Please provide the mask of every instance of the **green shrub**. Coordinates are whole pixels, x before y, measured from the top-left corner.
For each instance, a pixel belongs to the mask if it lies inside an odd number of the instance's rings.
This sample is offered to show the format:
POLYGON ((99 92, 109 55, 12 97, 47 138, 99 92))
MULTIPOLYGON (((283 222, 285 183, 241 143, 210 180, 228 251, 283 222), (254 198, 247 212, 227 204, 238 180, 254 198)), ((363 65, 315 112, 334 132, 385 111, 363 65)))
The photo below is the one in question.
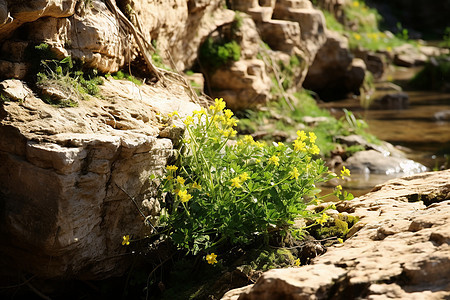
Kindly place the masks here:
MULTIPOLYGON (((211 107, 209 113, 203 110, 194 112, 194 115, 186 118, 186 136, 180 149, 179 166, 168 166, 162 190, 172 196, 173 202, 162 209, 160 221, 162 225, 168 226, 167 234, 177 247, 191 254, 217 252, 222 253, 234 245, 244 245, 252 243, 261 238, 268 240, 269 235, 278 233, 285 237, 288 233, 297 238, 302 237, 302 228, 294 228, 294 220, 298 218, 306 218, 320 224, 325 219, 324 214, 306 210, 307 205, 319 202, 317 183, 324 182, 336 177, 334 173, 328 172, 322 160, 317 158, 320 151, 315 143, 316 137, 314 133, 297 132, 298 137, 291 146, 281 143, 270 145, 260 142, 256 142, 249 136, 245 136, 232 146, 227 143, 237 132, 233 129, 237 122, 230 110, 224 109, 225 103, 220 99, 216 99, 215 105, 211 107)), ((336 195, 342 199, 351 197, 337 191, 336 195)), ((214 263, 215 257, 207 256, 208 261, 214 263)), ((350 174, 347 169, 341 176, 350 174)))
POLYGON ((208 38, 202 45, 200 49, 200 59, 213 67, 219 67, 228 63, 232 61, 239 61, 241 53, 241 49, 239 45, 236 41, 224 42, 225 43, 218 42, 214 42, 213 38, 208 38))

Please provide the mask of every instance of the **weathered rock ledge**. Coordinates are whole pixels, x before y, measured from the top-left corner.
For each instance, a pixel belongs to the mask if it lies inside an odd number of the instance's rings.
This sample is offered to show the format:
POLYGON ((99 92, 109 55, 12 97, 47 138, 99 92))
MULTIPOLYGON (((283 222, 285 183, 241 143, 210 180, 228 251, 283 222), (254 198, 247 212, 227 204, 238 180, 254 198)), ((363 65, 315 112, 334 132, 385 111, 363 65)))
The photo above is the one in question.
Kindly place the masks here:
POLYGON ((295 268, 272 270, 263 274, 255 284, 227 292, 222 299, 368 299, 450 299, 450 170, 424 173, 392 180, 376 187, 369 193, 351 201, 339 203, 337 207, 339 212, 346 212, 360 217, 360 221, 349 231, 350 238, 341 244, 329 248, 326 254, 314 259, 311 265, 295 268))
POLYGON ((38 98, 20 80, 7 80, 0 83, 3 94, 16 101, 0 102, 0 231, 2 235, 0 246, 0 275, 8 276, 15 272, 23 271, 41 278, 60 278, 99 279, 122 274, 129 263, 125 254, 126 250, 121 244, 122 236, 128 234, 144 234, 143 216, 159 215, 159 204, 155 199, 157 188, 149 179, 150 174, 162 175, 167 162, 173 155, 173 142, 183 133, 182 122, 163 127, 157 117, 177 109, 182 116, 197 108, 180 85, 167 85, 163 87, 144 85, 138 87, 129 81, 107 80, 101 87, 103 97, 80 102, 78 107, 59 108, 46 104, 38 98))

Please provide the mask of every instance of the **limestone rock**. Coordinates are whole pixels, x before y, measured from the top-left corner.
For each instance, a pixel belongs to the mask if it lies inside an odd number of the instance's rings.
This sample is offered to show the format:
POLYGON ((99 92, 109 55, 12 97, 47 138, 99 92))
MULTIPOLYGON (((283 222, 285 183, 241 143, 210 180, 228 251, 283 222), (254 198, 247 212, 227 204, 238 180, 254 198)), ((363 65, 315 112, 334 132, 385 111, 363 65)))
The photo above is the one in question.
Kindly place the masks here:
POLYGON ((256 59, 251 60, 241 60, 233 63, 229 66, 218 69, 211 77, 211 85, 214 89, 214 96, 226 98, 227 106, 234 110, 254 107, 267 102, 270 89, 270 80, 266 72, 263 61, 256 59))
POLYGON ((357 92, 364 79, 366 67, 362 60, 354 60, 348 46, 348 40, 343 36, 336 32, 328 30, 326 31, 327 41, 318 52, 314 61, 309 69, 304 83, 304 87, 327 95, 332 93, 336 98, 337 94, 343 94, 349 92, 357 92))
MULTIPOLYGON (((78 107, 58 108, 47 104, 30 93, 24 83, 13 80, 0 83, 4 91, 8 92, 11 99, 19 99, 21 102, 7 101, 0 104, 0 200, 4 217, 0 222, 0 230, 4 241, 0 246, 2 275, 7 270, 21 270, 39 277, 56 278, 100 279, 121 274, 129 266, 130 262, 126 247, 121 245, 122 236, 133 233, 136 238, 151 231, 151 227, 143 226, 143 219, 136 205, 144 212, 158 214, 159 203, 155 200, 157 183, 149 180, 150 174, 161 175, 169 158, 173 155, 173 140, 159 136, 160 129, 165 125, 158 122, 157 113, 164 114, 177 109, 182 116, 198 108, 190 99, 182 87, 171 84, 164 87, 142 85, 138 87, 130 82, 109 79, 101 87, 103 98, 80 101, 78 107), (13 84, 18 88, 12 89, 13 84)), ((175 140, 184 131, 178 129, 178 136, 172 135, 175 140)))
POLYGON ((311 264, 303 267, 268 271, 253 285, 230 291, 224 295, 223 300, 238 299, 409 299, 446 299, 450 297, 450 246, 450 170, 439 172, 425 173, 393 180, 374 188, 372 192, 356 199, 337 204, 337 209, 342 213, 347 212, 360 217, 360 221, 350 230, 349 239, 342 244, 330 247, 324 255, 316 257, 311 264))
POLYGON ((426 167, 421 164, 405 158, 389 156, 386 155, 374 150, 369 150, 365 151, 359 151, 346 160, 345 164, 352 172, 361 173, 371 173, 388 175, 401 173, 408 174, 420 173, 426 171, 426 167))

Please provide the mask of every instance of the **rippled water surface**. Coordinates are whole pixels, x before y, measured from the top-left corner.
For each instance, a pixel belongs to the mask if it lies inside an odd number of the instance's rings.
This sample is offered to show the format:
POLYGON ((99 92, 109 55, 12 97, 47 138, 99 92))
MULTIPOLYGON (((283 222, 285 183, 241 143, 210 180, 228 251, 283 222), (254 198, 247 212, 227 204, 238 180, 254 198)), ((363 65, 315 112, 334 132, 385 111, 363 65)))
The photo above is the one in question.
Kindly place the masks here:
MULTIPOLYGON (((406 151, 407 157, 423 164, 430 169, 438 168, 443 165, 450 153, 450 93, 443 93, 432 91, 405 91, 409 97, 409 107, 402 109, 365 109, 361 107, 359 99, 349 99, 341 101, 325 103, 320 106, 329 108, 336 117, 343 116, 342 108, 346 108, 352 111, 357 117, 365 120, 369 125, 369 132, 381 139, 396 145, 407 147, 411 151, 406 151)), ((358 175, 352 175, 352 181, 346 184, 347 188, 354 189, 355 194, 363 193, 375 185, 397 176, 371 175, 364 174, 358 175)))

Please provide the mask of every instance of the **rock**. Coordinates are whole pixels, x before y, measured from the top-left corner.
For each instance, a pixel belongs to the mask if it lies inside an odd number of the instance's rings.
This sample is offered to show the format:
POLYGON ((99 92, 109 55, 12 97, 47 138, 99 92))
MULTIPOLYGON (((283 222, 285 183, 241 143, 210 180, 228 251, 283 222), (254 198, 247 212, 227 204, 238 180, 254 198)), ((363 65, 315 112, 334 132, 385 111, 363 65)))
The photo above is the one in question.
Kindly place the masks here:
POLYGON ((394 109, 398 110, 407 109, 409 105, 409 97, 407 93, 401 92, 397 92, 395 93, 389 93, 382 96, 373 100, 370 105, 371 110, 372 109, 394 109))
POLYGON ((101 279, 122 274, 132 264, 127 248, 121 245, 122 236, 130 234, 135 238, 151 233, 151 227, 145 227, 139 209, 145 214, 149 213, 158 214, 159 203, 155 200, 157 182, 148 180, 151 174, 161 175, 169 158, 173 156, 173 143, 183 131, 179 126, 172 127, 172 139, 159 137, 160 128, 165 126, 157 121, 157 113, 164 114, 176 109, 183 116, 198 108, 180 85, 166 83, 165 87, 143 85, 138 87, 131 82, 109 79, 101 86, 102 98, 79 102, 78 107, 59 108, 46 104, 40 99, 31 94, 23 82, 12 80, 1 82, 2 89, 13 99, 26 99, 19 102, 1 102, 0 108, 0 201, 4 217, 0 222, 0 230, 4 241, 0 246, 2 275, 18 272, 31 273, 40 278, 101 279))
POLYGON ((255 284, 230 291, 223 296, 222 300, 239 299, 331 299, 446 299, 450 297, 450 285, 448 279, 450 275, 450 170, 440 172, 424 173, 389 181, 377 187, 370 193, 350 201, 340 202, 336 206, 341 213, 347 212, 359 217, 360 221, 352 227, 345 242, 328 248, 325 254, 314 259, 310 265, 299 267, 265 272, 255 284))
POLYGON ((302 118, 303 122, 309 126, 315 126, 319 124, 319 123, 328 122, 329 122, 329 118, 324 116, 318 117, 316 117, 306 116, 302 118))
POLYGON ((423 65, 429 59, 426 55, 421 53, 419 50, 412 45, 408 44, 404 44, 404 45, 393 48, 394 57, 393 61, 395 65, 406 67, 410 67, 418 65, 423 65))
POLYGON ((359 58, 363 60, 366 66, 368 71, 369 71, 373 74, 374 78, 378 79, 382 78, 382 77, 385 72, 387 68, 386 58, 386 54, 382 53, 374 53, 374 52, 359 48, 355 49, 352 49, 352 53, 354 54, 356 58, 359 58))
POLYGON ((390 175, 402 173, 406 175, 423 172, 426 171, 426 167, 421 164, 405 158, 390 156, 386 156, 386 155, 374 150, 369 150, 365 151, 361 151, 357 152, 345 161, 346 167, 351 171, 357 173, 369 173, 390 175))
POLYGON ((11 80, 7 80, 0 82, 0 93, 4 96, 11 100, 16 101, 26 101, 27 96, 32 98, 33 94, 32 90, 27 87, 22 81, 13 79, 9 79, 11 80))
POLYGON ((234 62, 229 66, 220 68, 214 72, 210 79, 211 88, 214 88, 213 93, 214 97, 223 97, 226 101, 229 108, 236 110, 255 107, 258 105, 264 104, 268 101, 270 92, 270 79, 267 75, 263 61, 256 59, 251 60, 242 60, 234 62))
POLYGON ((313 63, 309 69, 303 85, 305 88, 313 90, 325 96, 334 95, 334 97, 350 92, 357 92, 363 82, 366 68, 363 60, 354 60, 352 55, 349 50, 348 41, 345 37, 334 31, 327 30, 326 33, 327 38, 326 42, 320 49, 313 63))

